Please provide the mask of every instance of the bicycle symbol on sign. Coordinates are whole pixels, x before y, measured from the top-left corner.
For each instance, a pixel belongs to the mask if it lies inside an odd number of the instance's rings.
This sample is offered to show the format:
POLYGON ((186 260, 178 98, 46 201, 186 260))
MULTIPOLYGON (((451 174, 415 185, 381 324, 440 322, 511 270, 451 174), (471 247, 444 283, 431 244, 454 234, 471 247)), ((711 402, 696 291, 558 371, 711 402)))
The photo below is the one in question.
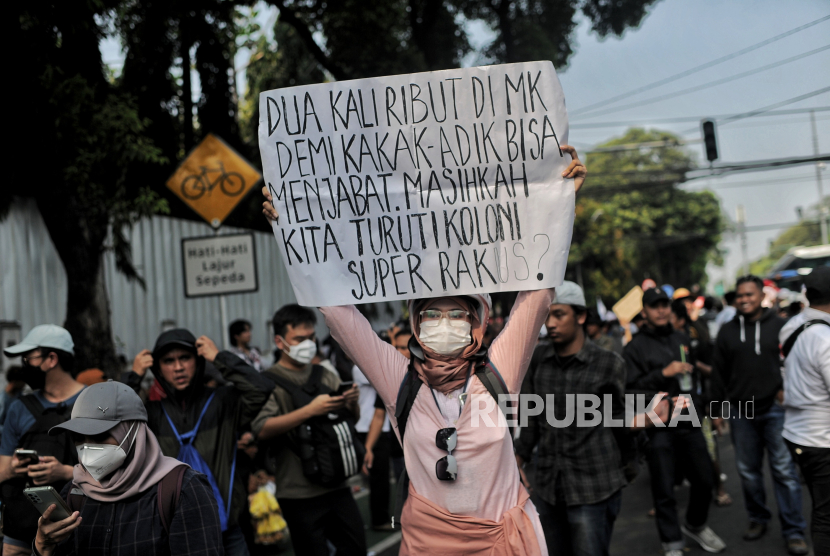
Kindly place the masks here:
POLYGON ((210 195, 213 189, 218 185, 224 194, 228 196, 236 196, 242 193, 245 187, 245 180, 238 172, 226 172, 223 164, 220 160, 218 168, 209 168, 205 166, 200 166, 201 170, 201 174, 193 174, 188 176, 182 181, 181 188, 182 195, 187 199, 194 200, 201 198, 206 192, 210 195), (209 172, 214 173, 218 172, 219 174, 215 180, 210 181, 207 175, 209 172))

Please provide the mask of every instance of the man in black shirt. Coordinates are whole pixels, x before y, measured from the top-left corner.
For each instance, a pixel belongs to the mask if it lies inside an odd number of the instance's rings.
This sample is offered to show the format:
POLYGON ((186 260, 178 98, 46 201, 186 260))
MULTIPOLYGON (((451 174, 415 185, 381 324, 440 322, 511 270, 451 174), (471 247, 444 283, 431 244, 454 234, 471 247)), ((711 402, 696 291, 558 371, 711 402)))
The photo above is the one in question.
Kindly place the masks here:
POLYGON ((809 549, 804 539, 806 523, 802 513, 802 492, 794 462, 783 440, 784 410, 781 404, 783 396, 783 385, 779 344, 779 333, 786 322, 769 309, 762 308, 764 282, 756 276, 749 275, 738 279, 736 290, 737 316, 721 327, 717 339, 714 362, 714 384, 716 400, 728 401, 720 406, 730 408, 731 414, 719 416, 729 419, 738 470, 741 477, 745 504, 750 524, 744 535, 744 540, 755 540, 764 535, 772 515, 766 501, 763 471, 764 451, 768 456, 773 479, 782 533, 790 554, 807 554, 809 549))
MULTIPOLYGON (((721 552, 727 545, 706 525, 713 488, 712 467, 699 421, 691 421, 664 428, 653 428, 648 431, 650 441, 647 455, 658 530, 666 556, 681 556, 685 544, 683 534, 687 535, 709 552, 721 552), (675 465, 680 467, 691 485, 685 524, 680 526, 674 493, 675 465)), ((649 396, 660 391, 667 391, 672 397, 681 394, 692 397, 696 416, 702 415, 698 393, 699 379, 691 358, 688 336, 673 329, 669 323, 670 301, 663 289, 653 288, 644 292, 643 303, 644 324, 625 348, 624 355, 628 367, 627 388, 631 391, 644 392, 649 396)))

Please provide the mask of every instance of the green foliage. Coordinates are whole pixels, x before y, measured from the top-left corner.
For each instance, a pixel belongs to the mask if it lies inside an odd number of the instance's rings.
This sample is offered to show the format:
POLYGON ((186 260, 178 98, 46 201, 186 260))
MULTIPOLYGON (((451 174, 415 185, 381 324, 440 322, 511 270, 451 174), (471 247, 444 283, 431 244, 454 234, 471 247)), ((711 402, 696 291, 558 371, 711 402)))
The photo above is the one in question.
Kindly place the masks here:
POLYGON ((716 247, 724 227, 717 198, 710 192, 689 192, 679 188, 685 172, 694 167, 694 160, 688 152, 676 146, 660 147, 628 147, 632 144, 659 142, 669 145, 677 145, 678 138, 667 132, 630 129, 624 136, 608 142, 600 147, 609 151, 589 154, 586 160, 589 173, 586 185, 577 198, 574 238, 569 258, 569 270, 577 280, 580 271, 588 298, 599 295, 609 302, 615 302, 632 287, 647 277, 677 286, 704 283, 706 263, 717 255, 716 247))
MULTIPOLYGON (((822 241, 819 222, 802 220, 799 224, 789 227, 770 243, 770 248, 768 254, 750 263, 750 273, 760 276, 765 276, 777 261, 792 248, 821 245, 822 241)), ((823 203, 825 207, 830 208, 830 196, 826 196, 823 203)), ((820 214, 818 204, 811 206, 811 211, 820 214)))

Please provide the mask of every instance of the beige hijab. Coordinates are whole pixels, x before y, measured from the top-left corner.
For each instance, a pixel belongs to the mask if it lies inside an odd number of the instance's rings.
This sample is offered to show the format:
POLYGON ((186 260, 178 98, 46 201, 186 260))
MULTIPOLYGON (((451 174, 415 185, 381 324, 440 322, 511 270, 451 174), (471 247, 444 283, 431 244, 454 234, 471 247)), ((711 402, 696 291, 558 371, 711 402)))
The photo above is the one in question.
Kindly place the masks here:
POLYGON ((83 491, 86 496, 102 502, 114 502, 126 499, 144 492, 155 485, 173 469, 183 463, 173 458, 163 456, 157 439, 145 421, 122 421, 107 432, 121 445, 129 431, 129 436, 122 446, 127 455, 127 459, 116 471, 104 478, 100 483, 94 479, 80 463, 73 467, 73 483, 83 491), (133 431, 129 430, 134 425, 133 431))
POLYGON ((484 323, 479 321, 477 306, 467 297, 457 296, 446 298, 434 298, 421 300, 414 303, 410 318, 416 340, 423 349, 425 357, 423 361, 413 358, 413 365, 421 380, 440 392, 446 393, 463 386, 473 357, 481 348, 486 326, 486 318, 484 323), (447 299, 452 300, 469 313, 472 318, 471 335, 472 342, 459 355, 449 356, 441 355, 427 348, 420 340, 420 311, 426 310, 438 302, 447 299))

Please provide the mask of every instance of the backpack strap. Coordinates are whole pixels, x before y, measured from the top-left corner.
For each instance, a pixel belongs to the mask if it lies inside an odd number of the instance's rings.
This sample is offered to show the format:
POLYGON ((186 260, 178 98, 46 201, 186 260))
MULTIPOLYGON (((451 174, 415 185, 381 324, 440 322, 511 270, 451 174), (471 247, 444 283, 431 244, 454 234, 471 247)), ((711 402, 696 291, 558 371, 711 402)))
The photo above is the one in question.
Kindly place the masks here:
POLYGON ((814 319, 804 323, 795 330, 787 339, 781 347, 781 351, 784 358, 786 358, 794 347, 796 341, 801 334, 813 325, 823 325, 830 326, 830 323, 822 319, 814 319))
POLYGON ((86 496, 80 488, 73 486, 67 495, 66 500, 67 505, 70 511, 70 514, 76 511, 81 512, 84 506, 86 500, 86 496))
POLYGON ((179 465, 169 472, 158 484, 157 503, 159 512, 165 532, 169 535, 174 514, 180 498, 182 487, 183 477, 189 466, 185 465, 179 465))
MULTIPOLYGON (((325 367, 314 365, 309 378, 304 385, 300 386, 272 372, 267 372, 268 378, 274 382, 289 394, 296 404, 297 399, 296 394, 301 391, 309 396, 314 396, 322 380, 323 375, 326 371, 325 367)), ((299 407, 295 407, 297 410, 299 407)))
POLYGON ((28 394, 19 398, 26 408, 32 415, 37 420, 43 413, 45 409, 35 394, 28 394))
MULTIPOLYGON (((476 367, 475 376, 477 376, 494 400, 498 403, 502 396, 509 396, 509 390, 503 378, 497 369, 489 359, 485 359, 481 364, 476 367)), ((514 407, 516 403, 506 397, 506 407, 514 407)), ((512 440, 515 432, 513 428, 508 427, 509 432, 512 440)))
POLYGON ((417 396, 423 383, 420 378, 414 370, 411 362, 409 369, 401 383, 396 402, 396 407, 395 416, 402 444, 408 418, 417 396))

